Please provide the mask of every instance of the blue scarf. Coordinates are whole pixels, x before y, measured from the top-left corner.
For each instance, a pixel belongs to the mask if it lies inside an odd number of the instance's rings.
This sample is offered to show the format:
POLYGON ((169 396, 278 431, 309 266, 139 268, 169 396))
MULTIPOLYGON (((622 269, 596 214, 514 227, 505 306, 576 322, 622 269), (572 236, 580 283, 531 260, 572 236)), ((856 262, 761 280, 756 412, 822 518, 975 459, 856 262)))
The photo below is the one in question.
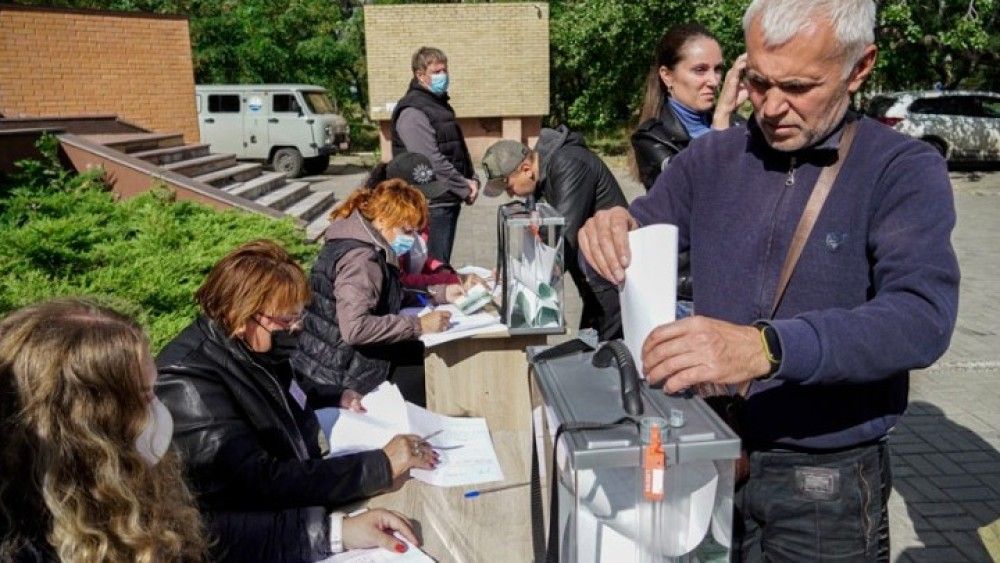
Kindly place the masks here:
POLYGON ((712 113, 708 112, 702 113, 692 109, 670 97, 668 100, 671 108, 682 124, 687 131, 691 139, 695 139, 707 133, 711 130, 712 113))

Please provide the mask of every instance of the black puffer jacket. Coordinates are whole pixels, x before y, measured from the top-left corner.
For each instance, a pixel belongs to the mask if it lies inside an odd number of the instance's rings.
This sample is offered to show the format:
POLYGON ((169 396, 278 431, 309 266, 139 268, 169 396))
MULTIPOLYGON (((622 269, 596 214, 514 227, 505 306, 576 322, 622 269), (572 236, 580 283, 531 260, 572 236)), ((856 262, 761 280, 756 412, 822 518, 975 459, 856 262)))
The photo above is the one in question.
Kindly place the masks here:
MULTIPOLYGON (((413 78, 405 95, 399 101, 394 109, 390 119, 390 137, 393 155, 397 156, 408 151, 397 130, 396 124, 400 114, 404 109, 412 107, 421 111, 426 115, 434 131, 438 149, 459 174, 466 178, 475 178, 475 172, 470 153, 454 110, 450 104, 448 94, 434 95, 413 78)), ((446 203, 461 203, 461 199, 453 192, 449 190, 429 201, 430 205, 446 203)))
POLYGON ((228 337, 217 323, 200 316, 163 349, 157 358, 159 376, 155 392, 174 417, 174 442, 185 460, 186 473, 214 541, 213 556, 218 561, 298 562, 315 560, 329 554, 328 509, 382 491, 391 484, 391 467, 381 449, 324 460, 325 440, 310 406, 300 407, 290 391, 292 373, 287 361, 273 367, 239 341, 228 337))
POLYGON ((305 390, 319 402, 326 404, 338 397, 343 389, 349 388, 362 394, 370 392, 387 379, 404 343, 418 337, 419 320, 398 315, 403 299, 403 290, 396 257, 381 238, 374 238, 374 228, 355 211, 350 217, 333 221, 327 231, 327 240, 310 273, 311 300, 307 306, 298 348, 292 357, 292 364, 302 376, 305 390), (350 343, 345 336, 350 334, 360 342, 350 343), (372 294, 365 291, 371 286, 372 294))

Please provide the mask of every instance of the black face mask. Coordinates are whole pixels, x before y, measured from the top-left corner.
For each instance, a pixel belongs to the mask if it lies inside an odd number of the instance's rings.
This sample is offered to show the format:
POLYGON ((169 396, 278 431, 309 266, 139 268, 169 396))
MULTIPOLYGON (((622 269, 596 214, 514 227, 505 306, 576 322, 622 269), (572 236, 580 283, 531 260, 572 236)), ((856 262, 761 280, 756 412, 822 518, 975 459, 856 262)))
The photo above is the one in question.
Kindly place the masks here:
POLYGON ((271 349, 265 354, 276 361, 288 360, 292 354, 297 348, 298 345, 299 331, 293 332, 287 329, 275 330, 270 332, 271 342, 271 349))

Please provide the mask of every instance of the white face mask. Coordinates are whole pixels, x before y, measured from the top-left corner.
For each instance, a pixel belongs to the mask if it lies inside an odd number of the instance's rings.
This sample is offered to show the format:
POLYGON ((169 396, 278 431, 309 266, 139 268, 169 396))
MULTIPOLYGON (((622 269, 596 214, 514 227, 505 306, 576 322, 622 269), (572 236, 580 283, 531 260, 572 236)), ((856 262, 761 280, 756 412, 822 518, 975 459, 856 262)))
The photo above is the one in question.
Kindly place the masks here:
POLYGON ((156 465, 165 454, 170 445, 173 432, 173 419, 168 409, 155 396, 150 403, 147 423, 141 434, 137 438, 135 443, 137 451, 144 460, 151 465, 156 465))

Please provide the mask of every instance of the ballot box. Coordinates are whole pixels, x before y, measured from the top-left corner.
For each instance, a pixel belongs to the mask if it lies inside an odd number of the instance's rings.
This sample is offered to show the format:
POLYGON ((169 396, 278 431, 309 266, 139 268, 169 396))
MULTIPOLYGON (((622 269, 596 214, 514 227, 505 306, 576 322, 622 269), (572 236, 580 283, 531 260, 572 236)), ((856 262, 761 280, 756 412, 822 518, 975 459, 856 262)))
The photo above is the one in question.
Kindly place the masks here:
POLYGON ((563 334, 565 327, 563 282, 565 253, 563 233, 566 221, 554 208, 545 203, 535 204, 530 199, 527 203, 518 201, 498 207, 498 242, 497 265, 500 284, 501 319, 511 334, 563 334))
POLYGON ((546 550, 559 561, 589 563, 662 561, 723 562, 730 559, 735 460, 740 456, 740 440, 700 398, 693 396, 669 396, 639 380, 626 348, 619 342, 614 355, 564 343, 568 352, 544 358, 544 348, 529 348, 538 476, 545 505, 546 550), (596 363, 607 367, 594 366, 595 353, 605 356, 596 363))

